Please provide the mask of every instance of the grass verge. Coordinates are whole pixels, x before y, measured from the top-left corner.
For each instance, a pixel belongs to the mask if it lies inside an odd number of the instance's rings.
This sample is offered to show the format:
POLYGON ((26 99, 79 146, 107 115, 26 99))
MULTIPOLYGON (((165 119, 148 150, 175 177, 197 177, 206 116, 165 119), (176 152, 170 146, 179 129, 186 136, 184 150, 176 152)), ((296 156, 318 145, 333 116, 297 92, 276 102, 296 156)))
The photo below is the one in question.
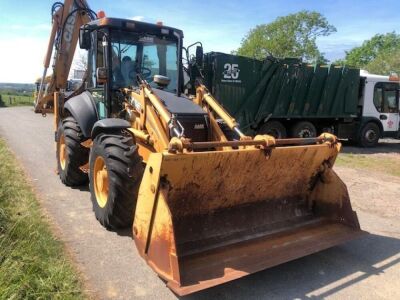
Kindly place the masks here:
POLYGON ((48 222, 41 212, 38 202, 21 169, 1 138, 0 140, 0 299, 80 299, 85 298, 82 285, 77 274, 65 254, 62 243, 53 236, 48 222))
POLYGON ((400 170, 399 166, 400 164, 400 160, 395 158, 389 157, 378 157, 371 155, 367 155, 347 153, 340 153, 336 161, 336 166, 341 166, 353 168, 363 169, 375 172, 383 173, 391 175, 400 177, 400 170))

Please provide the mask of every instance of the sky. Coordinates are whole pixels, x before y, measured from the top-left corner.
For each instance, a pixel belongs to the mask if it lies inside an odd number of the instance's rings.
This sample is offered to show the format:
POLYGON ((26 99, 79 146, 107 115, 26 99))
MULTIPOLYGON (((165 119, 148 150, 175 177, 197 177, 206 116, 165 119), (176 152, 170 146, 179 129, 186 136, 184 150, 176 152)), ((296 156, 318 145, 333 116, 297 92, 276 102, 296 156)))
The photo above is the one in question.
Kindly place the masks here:
MULTIPOLYGON (((327 18, 329 22, 337 28, 337 32, 327 37, 322 37, 317 40, 318 46, 330 61, 344 57, 345 51, 360 45, 365 40, 378 33, 385 33, 395 31, 400 33, 400 0, 287 0, 283 1, 273 0, 231 0, 227 1, 195 0, 170 0, 166 1, 146 0, 87 0, 91 8, 95 11, 104 10, 108 17, 113 17, 133 19, 149 22, 161 21, 166 25, 182 29, 185 35, 184 44, 188 45, 197 41, 202 41, 205 52, 216 51, 229 53, 238 48, 243 37, 247 34, 249 30, 257 25, 272 22, 278 17, 304 10, 313 10, 319 12, 327 18)), ((43 73, 43 61, 51 28, 50 8, 54 1, 44 0, 0 0, 0 82, 32 83, 43 73)))

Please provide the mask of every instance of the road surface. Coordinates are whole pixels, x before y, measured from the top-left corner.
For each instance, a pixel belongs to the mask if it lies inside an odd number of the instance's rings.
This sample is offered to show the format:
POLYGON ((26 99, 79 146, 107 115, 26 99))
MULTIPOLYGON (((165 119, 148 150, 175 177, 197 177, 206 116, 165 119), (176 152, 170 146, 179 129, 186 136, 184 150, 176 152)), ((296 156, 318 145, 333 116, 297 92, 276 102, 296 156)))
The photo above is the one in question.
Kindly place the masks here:
MULTIPOLYGON (((338 299, 400 299, 400 210, 400 178, 386 176, 373 176, 364 171, 341 168, 337 170, 348 186, 363 229, 372 232, 368 236, 246 277, 184 298, 187 299, 319 299, 323 298, 338 299), (384 183, 389 187, 376 193, 374 187, 384 183)), ((57 236, 65 243, 67 251, 83 276, 90 294, 99 299, 176 299, 176 297, 138 255, 129 230, 117 233, 105 230, 96 220, 92 211, 88 188, 72 189, 62 185, 56 174, 55 152, 52 114, 46 118, 34 113, 28 106, 17 108, 0 108, 0 136, 3 137, 22 165, 34 189, 39 196, 43 208, 52 223, 57 236)))

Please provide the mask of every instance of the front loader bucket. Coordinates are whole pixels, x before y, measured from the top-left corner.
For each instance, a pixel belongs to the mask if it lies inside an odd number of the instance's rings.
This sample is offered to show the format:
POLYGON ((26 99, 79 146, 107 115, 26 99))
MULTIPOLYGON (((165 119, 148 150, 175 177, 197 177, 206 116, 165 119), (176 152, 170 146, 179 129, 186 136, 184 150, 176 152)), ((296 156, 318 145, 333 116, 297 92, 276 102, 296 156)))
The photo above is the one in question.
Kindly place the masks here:
POLYGON ((333 246, 362 235, 356 214, 352 209, 346 187, 332 169, 332 165, 340 148, 339 144, 324 143, 315 145, 280 147, 267 151, 250 147, 246 149, 176 154, 154 153, 149 157, 138 198, 133 229, 135 242, 140 254, 159 275, 167 281, 167 285, 178 295, 184 295, 220 284, 333 246))

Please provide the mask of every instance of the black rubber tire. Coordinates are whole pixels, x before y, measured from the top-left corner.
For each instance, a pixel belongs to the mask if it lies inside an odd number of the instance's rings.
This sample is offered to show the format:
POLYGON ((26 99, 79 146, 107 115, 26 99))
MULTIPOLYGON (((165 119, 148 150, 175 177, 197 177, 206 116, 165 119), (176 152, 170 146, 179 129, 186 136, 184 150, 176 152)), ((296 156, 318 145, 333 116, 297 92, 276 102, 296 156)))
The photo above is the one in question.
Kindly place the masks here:
POLYGON ((66 186, 78 186, 87 183, 88 179, 88 175, 79 168, 88 162, 89 156, 89 149, 80 144, 86 140, 76 120, 71 115, 62 120, 59 125, 57 133, 56 149, 57 167, 60 179, 66 186), (60 139, 63 135, 64 137, 66 148, 66 156, 64 169, 62 166, 60 160, 60 139))
POLYGON ((302 121, 295 123, 291 130, 291 137, 296 138, 310 138, 315 137, 317 136, 317 132, 316 128, 311 122, 305 121, 302 121))
POLYGON ((283 139, 287 137, 287 131, 285 127, 281 122, 277 121, 273 120, 275 121, 270 121, 266 123, 265 123, 258 129, 257 134, 263 134, 270 135, 278 139, 283 139))
POLYGON ((375 123, 371 122, 364 125, 361 130, 358 139, 358 144, 362 147, 374 147, 378 144, 381 133, 379 126, 375 123))
POLYGON ((140 185, 144 171, 144 166, 142 162, 142 157, 139 155, 137 147, 134 142, 132 136, 118 133, 114 134, 109 134, 101 133, 94 140, 90 155, 90 173, 89 171, 91 199, 93 206, 93 210, 97 219, 105 228, 113 230, 132 226, 134 217, 134 213, 140 185), (96 199, 96 195, 93 181, 94 175, 94 162, 99 155, 104 159, 108 175, 108 197, 105 206, 101 207, 96 199))

